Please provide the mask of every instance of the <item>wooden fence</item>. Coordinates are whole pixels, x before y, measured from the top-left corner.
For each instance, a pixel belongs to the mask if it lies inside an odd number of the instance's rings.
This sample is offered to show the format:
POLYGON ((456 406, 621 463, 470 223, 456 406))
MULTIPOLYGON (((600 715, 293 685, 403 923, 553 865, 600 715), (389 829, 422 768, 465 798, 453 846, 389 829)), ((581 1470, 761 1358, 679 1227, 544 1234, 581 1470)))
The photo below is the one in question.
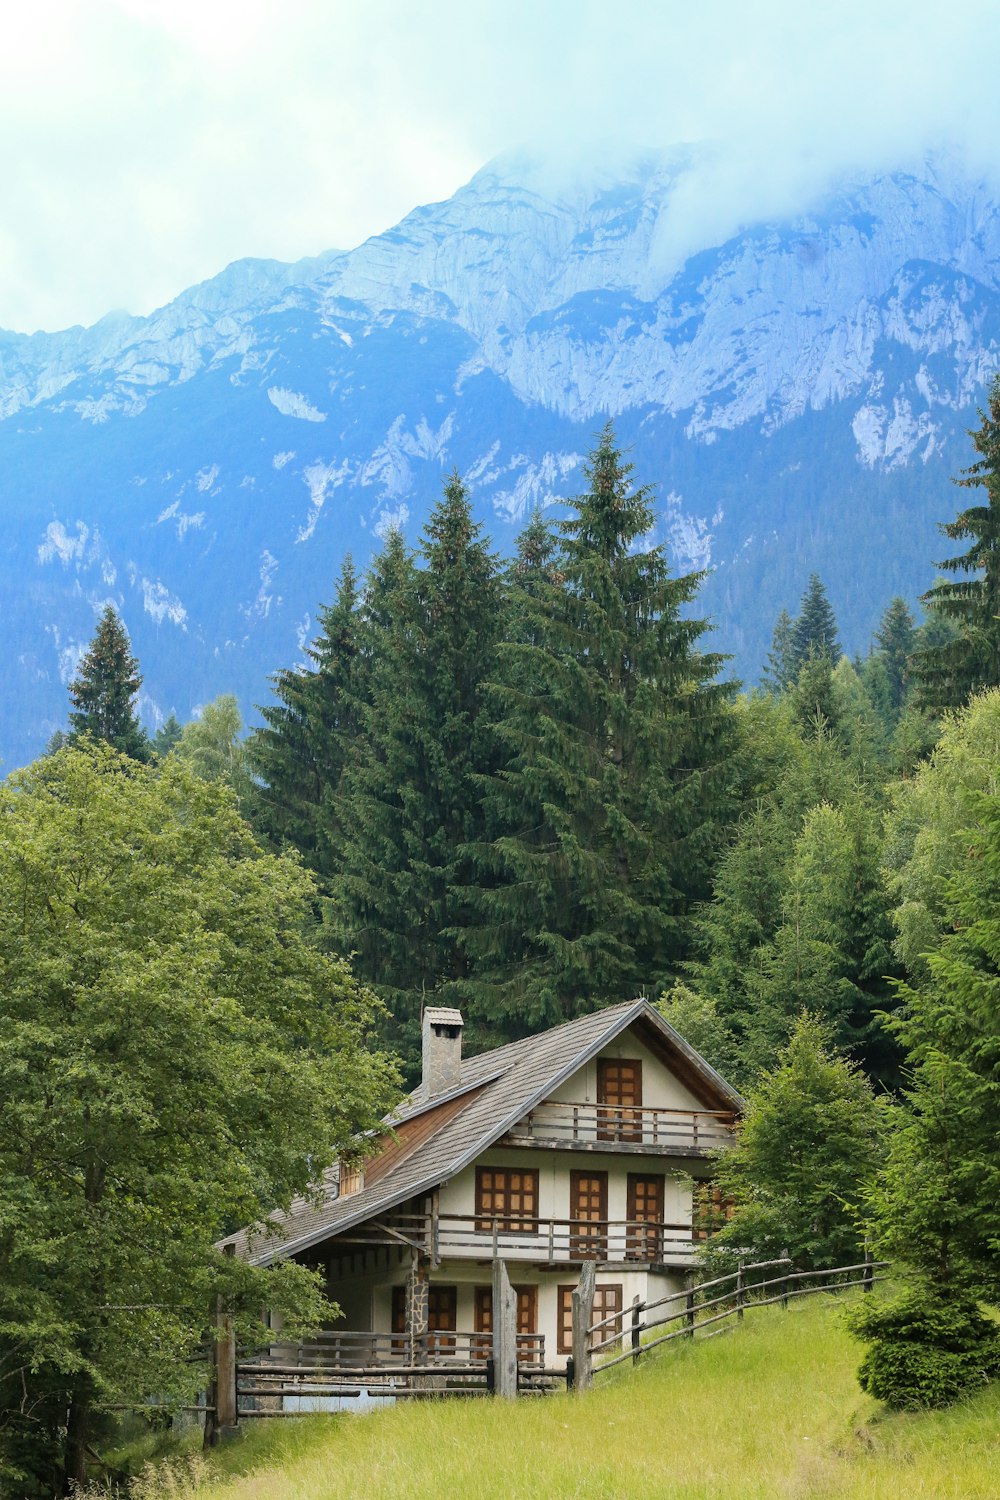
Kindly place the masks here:
POLYGON ((748 1308, 780 1304, 785 1308, 792 1298, 819 1292, 835 1293, 859 1285, 866 1293, 887 1275, 889 1263, 867 1257, 859 1263, 838 1268, 806 1271, 796 1269, 789 1257, 740 1265, 736 1271, 645 1303, 636 1295, 629 1314, 617 1313, 592 1322, 596 1268, 585 1264, 573 1301, 573 1358, 569 1381, 577 1390, 587 1390, 595 1377, 625 1362, 637 1363, 646 1352, 678 1338, 692 1339, 709 1327, 714 1334, 742 1321, 748 1308))

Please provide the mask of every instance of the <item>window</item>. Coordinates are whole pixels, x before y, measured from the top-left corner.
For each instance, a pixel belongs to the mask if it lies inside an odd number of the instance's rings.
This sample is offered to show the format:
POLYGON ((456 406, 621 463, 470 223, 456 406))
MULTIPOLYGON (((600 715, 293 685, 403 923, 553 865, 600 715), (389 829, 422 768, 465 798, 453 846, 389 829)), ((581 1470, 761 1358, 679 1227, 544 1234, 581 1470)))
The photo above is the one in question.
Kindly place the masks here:
MULTIPOLYGON (((395 1335, 406 1335, 406 1285, 398 1285, 391 1288, 391 1332, 395 1335)), ((405 1337, 394 1337, 391 1341, 390 1348, 394 1356, 406 1353, 407 1343, 405 1337)))
POLYGON ((664 1198, 664 1175, 630 1174, 627 1179, 627 1207, 626 1258, 644 1261, 659 1261, 662 1257, 664 1198))
POLYGON ((642 1141, 642 1065, 639 1059, 598 1059, 598 1088, 597 1139, 616 1141, 642 1141))
POLYGON ((492 1232, 495 1220, 499 1232, 538 1233, 538 1191, 539 1175, 537 1169, 504 1168, 482 1167, 476 1171, 476 1231, 492 1232))
MULTIPOLYGON (((592 1325, 614 1314, 618 1315, 615 1322, 600 1330, 594 1340, 600 1343, 617 1338, 621 1333, 622 1284, 598 1284, 595 1289, 592 1325)), ((559 1286, 558 1354, 572 1354, 572 1296, 575 1286, 559 1286)))
POLYGON ((362 1163, 352 1165, 341 1165, 339 1176, 339 1197, 352 1196, 364 1189, 364 1167, 362 1163))
POLYGON ((692 1205, 692 1240, 697 1241, 706 1241, 733 1217, 734 1207, 732 1200, 725 1197, 720 1186, 708 1180, 694 1182, 692 1205))
POLYGON ((601 1258, 607 1250, 607 1227, 608 1173, 575 1170, 570 1172, 570 1254, 584 1258, 601 1258))
MULTIPOLYGON (((492 1287, 476 1287, 474 1297, 474 1327, 476 1336, 473 1341, 473 1353, 475 1358, 487 1358, 492 1351, 493 1314, 492 1287)), ((521 1336, 537 1335, 538 1286, 513 1286, 517 1301, 516 1331, 521 1336)), ((520 1340, 519 1359, 528 1353, 530 1346, 525 1347, 526 1340, 520 1340)))

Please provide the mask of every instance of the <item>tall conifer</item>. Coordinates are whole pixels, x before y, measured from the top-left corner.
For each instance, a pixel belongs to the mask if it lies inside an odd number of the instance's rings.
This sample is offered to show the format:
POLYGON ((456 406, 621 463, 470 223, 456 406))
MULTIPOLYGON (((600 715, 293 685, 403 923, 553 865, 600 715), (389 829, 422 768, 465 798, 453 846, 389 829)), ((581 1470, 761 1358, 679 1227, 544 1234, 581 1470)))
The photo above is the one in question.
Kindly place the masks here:
POLYGON ((90 647, 79 663, 77 674, 69 688, 71 739, 85 735, 97 741, 103 741, 136 760, 147 761, 152 754, 149 739, 138 720, 136 701, 142 682, 138 661, 132 653, 127 633, 115 609, 109 604, 102 615, 90 647))
POLYGON ((985 504, 970 505, 940 528, 949 539, 969 543, 962 554, 937 563, 949 573, 963 575, 953 581, 939 580, 923 598, 932 612, 958 627, 958 637, 920 652, 913 661, 922 705, 932 708, 960 707, 972 693, 1000 684, 1000 373, 990 388, 988 411, 980 411, 981 426, 970 433, 978 458, 955 482, 964 488, 985 490, 985 504))
POLYGON ((421 1005, 440 985, 462 979, 469 968, 463 941, 467 846, 480 838, 480 778, 493 768, 493 741, 482 711, 484 684, 495 672, 495 647, 501 627, 501 588, 497 563, 473 518, 467 491, 456 473, 450 478, 423 534, 417 568, 387 579, 380 601, 373 596, 371 647, 374 666, 362 734, 337 806, 340 820, 332 921, 342 943, 356 951, 356 967, 390 1005, 396 1038, 411 1050, 415 1045, 421 1005))
POLYGON ((502 673, 496 689, 496 731, 507 760, 488 790, 492 838, 476 852, 481 885, 474 903, 479 921, 465 939, 477 962, 463 996, 478 1024, 516 1035, 658 986, 685 950, 687 906, 704 893, 726 797, 717 770, 730 689, 714 682, 721 658, 697 650, 706 624, 681 616, 699 586, 699 575, 671 579, 662 547, 646 546, 654 521, 648 486, 636 487, 609 424, 585 471, 591 485, 562 526, 561 554, 532 569, 537 528, 522 541, 520 565, 531 585, 515 592, 511 608, 519 630, 502 649, 502 673))
POLYGON ((836 619, 820 577, 813 572, 801 600, 799 613, 792 626, 788 663, 791 679, 795 680, 810 657, 827 657, 831 667, 836 667, 840 654, 840 647, 836 619))
POLYGON ((252 822, 273 846, 292 845, 318 874, 329 875, 320 835, 323 808, 338 790, 347 752, 358 729, 360 713, 357 658, 358 590, 352 559, 348 554, 343 563, 333 604, 319 612, 320 632, 305 653, 312 666, 279 671, 272 679, 276 702, 260 708, 265 724, 253 733, 247 744, 248 760, 260 783, 252 801, 252 822))

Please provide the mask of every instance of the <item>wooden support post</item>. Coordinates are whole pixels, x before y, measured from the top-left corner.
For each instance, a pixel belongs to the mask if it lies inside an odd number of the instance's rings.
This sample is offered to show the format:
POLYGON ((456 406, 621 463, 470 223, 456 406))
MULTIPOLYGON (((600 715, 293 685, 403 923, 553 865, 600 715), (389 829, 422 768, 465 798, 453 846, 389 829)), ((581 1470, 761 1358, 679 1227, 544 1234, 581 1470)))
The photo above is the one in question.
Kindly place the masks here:
POLYGON ((633 1364, 637 1364, 639 1360, 641 1351, 640 1336, 640 1327, 642 1304, 638 1294, 633 1297, 632 1309, 631 1330, 631 1347, 633 1364))
POLYGON ((744 1317, 744 1263, 741 1261, 738 1266, 736 1277, 736 1309, 738 1321, 742 1322, 744 1317))
POLYGON ((686 1284, 685 1316, 685 1336, 693 1339, 695 1332, 695 1293, 692 1277, 688 1276, 686 1284))
MULTIPOLYGON (((784 1311, 788 1309, 788 1295, 789 1285, 787 1272, 781 1281, 781 1305, 784 1311)), ((781 1253, 781 1259, 787 1262, 788 1252, 784 1248, 781 1253)))
POLYGON ((572 1351, 574 1367, 574 1389, 582 1392, 589 1388, 592 1378, 592 1354, 589 1332, 593 1317, 596 1276, 596 1269, 594 1261, 587 1261, 582 1264, 579 1282, 572 1294, 572 1351))
POLYGON ((494 1388, 497 1395, 510 1400, 517 1396, 518 1382, 517 1351, 517 1299, 512 1287, 506 1265, 501 1259, 493 1262, 492 1291, 494 1388))
POLYGON ((874 1278, 874 1263, 872 1254, 870 1250, 866 1248, 864 1257, 865 1267, 862 1278, 862 1288, 865 1293, 869 1293, 873 1290, 874 1278))

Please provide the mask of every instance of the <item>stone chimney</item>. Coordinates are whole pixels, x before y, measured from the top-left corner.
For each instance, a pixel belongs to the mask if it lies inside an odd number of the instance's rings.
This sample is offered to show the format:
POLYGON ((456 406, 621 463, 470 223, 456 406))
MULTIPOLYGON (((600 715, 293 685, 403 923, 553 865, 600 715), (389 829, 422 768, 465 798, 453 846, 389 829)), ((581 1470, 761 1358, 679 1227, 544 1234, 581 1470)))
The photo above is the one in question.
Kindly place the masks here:
POLYGON ((461 1075, 462 1029, 464 1024, 461 1012, 454 1008, 430 1007, 424 1010, 422 1026, 422 1086, 424 1097, 430 1099, 448 1093, 459 1086, 461 1075))

